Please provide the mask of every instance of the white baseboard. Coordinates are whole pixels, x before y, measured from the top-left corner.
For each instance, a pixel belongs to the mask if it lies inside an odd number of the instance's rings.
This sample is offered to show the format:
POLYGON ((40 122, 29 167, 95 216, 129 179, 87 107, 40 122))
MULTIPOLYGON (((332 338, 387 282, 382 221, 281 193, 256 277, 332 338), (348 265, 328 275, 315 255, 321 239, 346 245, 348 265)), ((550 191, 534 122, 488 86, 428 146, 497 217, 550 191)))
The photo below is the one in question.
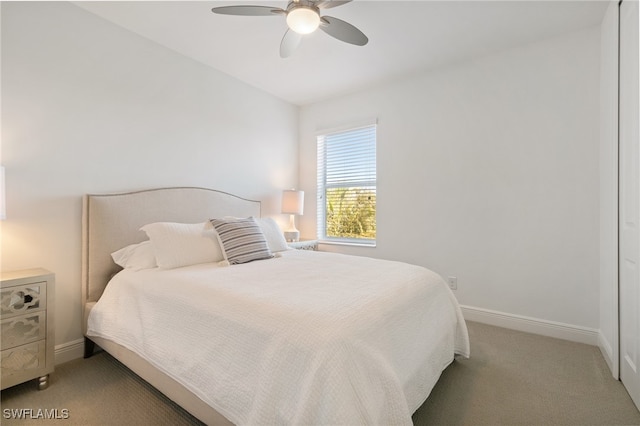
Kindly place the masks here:
POLYGON ((598 334, 598 347, 599 347, 604 359, 612 373, 612 375, 617 381, 619 378, 619 366, 617 362, 614 362, 614 351, 610 343, 600 331, 598 334))
POLYGON ((487 324, 510 329, 546 336, 556 338, 597 346, 600 332, 594 329, 562 323, 517 315, 463 305, 461 307, 465 319, 471 321, 487 324))
POLYGON ((61 364, 75 359, 82 358, 84 355, 84 339, 82 338, 76 340, 58 345, 55 346, 54 353, 55 365, 61 364))

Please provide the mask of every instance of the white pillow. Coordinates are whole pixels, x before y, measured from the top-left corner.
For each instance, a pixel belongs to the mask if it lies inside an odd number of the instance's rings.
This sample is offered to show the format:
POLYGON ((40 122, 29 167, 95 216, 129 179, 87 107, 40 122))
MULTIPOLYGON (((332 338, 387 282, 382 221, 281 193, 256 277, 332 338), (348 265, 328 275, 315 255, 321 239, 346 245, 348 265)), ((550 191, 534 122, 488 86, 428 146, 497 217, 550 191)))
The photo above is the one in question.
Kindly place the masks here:
POLYGON ((225 259, 214 229, 209 222, 193 224, 189 224, 166 222, 158 222, 142 226, 141 230, 147 233, 153 247, 158 266, 164 269, 169 269, 201 263, 218 262, 225 259))
POLYGON ((140 243, 127 246, 111 254, 113 259, 116 264, 126 269, 138 270, 155 268, 157 265, 154 251, 150 241, 145 241, 140 243))
POLYGON ((274 219, 268 217, 264 218, 257 219, 258 224, 259 224, 264 235, 267 241, 267 243, 271 252, 276 252, 288 250, 289 248, 285 239, 283 233, 278 225, 274 219))

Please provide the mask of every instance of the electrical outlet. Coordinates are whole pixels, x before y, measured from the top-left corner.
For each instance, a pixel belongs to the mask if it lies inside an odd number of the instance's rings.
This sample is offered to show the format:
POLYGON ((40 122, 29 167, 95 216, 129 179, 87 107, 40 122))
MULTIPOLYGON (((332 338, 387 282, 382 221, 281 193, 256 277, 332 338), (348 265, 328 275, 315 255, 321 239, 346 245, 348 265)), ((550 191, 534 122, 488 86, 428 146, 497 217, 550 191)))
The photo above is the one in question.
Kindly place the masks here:
POLYGON ((457 290, 457 277, 450 276, 447 280, 448 286, 449 286, 451 290, 457 290))

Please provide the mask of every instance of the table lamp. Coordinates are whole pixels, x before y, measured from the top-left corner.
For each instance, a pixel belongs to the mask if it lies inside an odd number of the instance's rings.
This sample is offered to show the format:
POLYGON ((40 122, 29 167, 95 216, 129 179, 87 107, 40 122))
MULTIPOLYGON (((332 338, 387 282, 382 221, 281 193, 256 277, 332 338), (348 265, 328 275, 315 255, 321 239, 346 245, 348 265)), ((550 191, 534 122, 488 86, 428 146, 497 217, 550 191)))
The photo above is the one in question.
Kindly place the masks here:
POLYGON ((6 213, 5 182, 5 170, 4 166, 0 166, 0 220, 2 220, 6 219, 6 213))
POLYGON ((291 215, 288 228, 284 230, 285 239, 290 242, 299 241, 299 232, 295 226, 295 215, 303 215, 304 197, 304 191, 296 190, 284 190, 282 198, 282 213, 291 215))

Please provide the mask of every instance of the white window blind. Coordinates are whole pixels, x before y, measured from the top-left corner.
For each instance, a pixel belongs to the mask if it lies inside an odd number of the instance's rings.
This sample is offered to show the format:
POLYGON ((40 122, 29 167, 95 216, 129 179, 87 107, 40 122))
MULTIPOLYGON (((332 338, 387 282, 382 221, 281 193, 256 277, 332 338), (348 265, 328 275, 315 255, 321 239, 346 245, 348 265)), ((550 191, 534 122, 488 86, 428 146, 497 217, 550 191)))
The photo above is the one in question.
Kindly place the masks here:
POLYGON ((376 124, 342 131, 324 134, 317 137, 318 159, 318 237, 326 241, 367 244, 375 245, 376 231, 376 124))

